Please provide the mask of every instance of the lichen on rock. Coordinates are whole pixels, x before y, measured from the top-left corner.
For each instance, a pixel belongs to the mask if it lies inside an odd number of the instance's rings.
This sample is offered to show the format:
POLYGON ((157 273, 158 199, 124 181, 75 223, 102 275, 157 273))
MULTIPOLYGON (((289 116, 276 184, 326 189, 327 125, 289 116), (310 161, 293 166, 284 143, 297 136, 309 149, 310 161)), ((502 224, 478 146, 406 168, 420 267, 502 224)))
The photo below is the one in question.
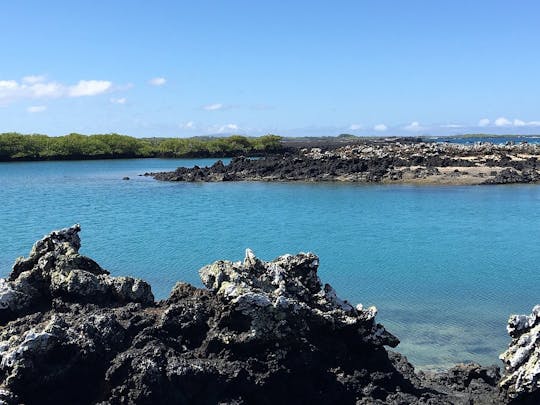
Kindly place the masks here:
POLYGON ((129 277, 111 277, 108 271, 100 267, 94 260, 78 253, 81 245, 79 235, 80 227, 77 223, 71 227, 52 232, 34 244, 27 258, 18 258, 8 279, 0 279, 0 319, 10 319, 36 310, 40 308, 47 308, 51 306, 53 299, 60 297, 66 300, 78 301, 109 302, 118 301, 148 303, 153 303, 154 299, 150 287, 146 282, 129 277))
POLYGON ((532 310, 531 315, 513 315, 509 318, 507 330, 512 339, 508 349, 499 357, 505 364, 505 372, 500 382, 500 386, 507 391, 510 398, 516 399, 529 396, 534 393, 540 402, 540 396, 537 391, 540 387, 540 305, 536 305, 532 310))
POLYGON ((309 329, 312 324, 325 325, 333 329, 349 329, 357 333, 359 339, 377 346, 387 345, 393 347, 397 346, 399 340, 374 321, 376 310, 373 306, 365 310, 361 305, 356 307, 337 297, 335 290, 328 284, 323 285, 317 274, 320 259, 312 253, 300 253, 296 255, 283 255, 270 262, 265 262, 257 258, 251 250, 247 248, 244 262, 219 261, 202 268, 199 273, 205 286, 232 304, 234 309, 252 319, 250 331, 252 337, 257 336, 268 339, 279 339, 280 325, 285 325, 290 317, 305 319, 305 328, 309 329))

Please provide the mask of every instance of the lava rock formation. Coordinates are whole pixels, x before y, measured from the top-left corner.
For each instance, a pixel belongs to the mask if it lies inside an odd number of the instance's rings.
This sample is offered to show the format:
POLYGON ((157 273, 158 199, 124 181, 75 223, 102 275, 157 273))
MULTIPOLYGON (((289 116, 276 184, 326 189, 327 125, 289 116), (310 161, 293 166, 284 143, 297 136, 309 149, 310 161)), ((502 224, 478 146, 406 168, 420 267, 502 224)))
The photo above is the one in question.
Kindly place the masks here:
MULTIPOLYGON (((339 298, 331 286, 321 282, 317 274, 319 260, 312 252, 281 256, 270 262, 261 261, 248 249, 243 262, 218 261, 201 269, 200 276, 207 289, 200 289, 184 283, 177 283, 166 300, 155 302, 149 284, 131 277, 113 277, 93 260, 80 254, 79 225, 50 233, 35 244, 27 258, 17 260, 9 277, 0 281, 0 404, 202 404, 496 404, 517 401, 534 403, 538 398, 534 362, 527 366, 531 373, 519 374, 520 365, 538 355, 538 348, 531 343, 526 354, 512 349, 506 357, 510 366, 499 387, 498 367, 483 367, 474 364, 460 365, 440 374, 417 372, 404 356, 386 349, 398 345, 398 339, 375 321, 376 308, 355 306, 339 298)), ((512 334, 518 340, 526 333, 537 335, 537 310, 531 318, 515 318, 512 334)))

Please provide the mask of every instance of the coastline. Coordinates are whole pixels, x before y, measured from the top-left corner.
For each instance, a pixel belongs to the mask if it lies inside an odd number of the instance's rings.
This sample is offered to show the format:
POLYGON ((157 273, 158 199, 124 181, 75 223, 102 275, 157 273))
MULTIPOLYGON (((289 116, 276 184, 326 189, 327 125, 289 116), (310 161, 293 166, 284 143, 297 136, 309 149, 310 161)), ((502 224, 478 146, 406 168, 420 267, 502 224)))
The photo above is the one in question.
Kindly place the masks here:
POLYGON ((341 182, 393 184, 458 185, 473 185, 535 183, 540 182, 540 145, 526 144, 497 145, 493 144, 479 144, 469 145, 420 142, 416 143, 387 142, 378 144, 371 144, 348 145, 334 149, 324 150, 320 148, 304 148, 292 153, 266 156, 259 159, 240 157, 235 158, 226 166, 220 160, 210 167, 179 168, 171 172, 145 173, 145 175, 164 181, 205 182, 247 181, 288 182, 302 181, 311 182, 341 182))

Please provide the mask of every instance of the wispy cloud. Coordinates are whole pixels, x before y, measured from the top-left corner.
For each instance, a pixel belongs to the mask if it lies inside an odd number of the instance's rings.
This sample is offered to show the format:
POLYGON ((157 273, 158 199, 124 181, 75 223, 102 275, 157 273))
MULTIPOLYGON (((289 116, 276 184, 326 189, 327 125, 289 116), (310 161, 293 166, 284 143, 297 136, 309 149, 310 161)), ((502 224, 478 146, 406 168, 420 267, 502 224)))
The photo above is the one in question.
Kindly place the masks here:
POLYGON ((237 131, 239 130, 239 126, 236 124, 227 124, 222 126, 218 129, 218 133, 221 133, 233 131, 237 131))
POLYGON ((204 105, 202 108, 207 111, 216 111, 224 109, 225 107, 223 104, 219 103, 216 103, 212 104, 204 105))
POLYGON ((29 75, 31 76, 26 76, 22 78, 22 82, 28 84, 34 84, 38 83, 43 82, 46 80, 46 77, 42 75, 29 75))
POLYGON ((133 83, 127 83, 125 84, 119 84, 121 85, 116 84, 112 90, 117 91, 126 91, 131 89, 135 86, 134 85, 133 83))
POLYGON ((112 82, 103 80, 81 80, 73 85, 68 85, 54 81, 47 81, 45 77, 41 76, 26 76, 19 81, 15 80, 0 80, 0 103, 5 104, 18 100, 25 99, 49 99, 65 97, 72 97, 95 96, 106 92, 112 89, 112 82))
POLYGON ((389 128, 384 124, 378 124, 373 127, 373 128, 375 131, 382 132, 386 131, 389 128))
POLYGON ((110 102, 114 104, 120 104, 122 105, 126 103, 127 102, 127 98, 123 97, 119 98, 110 98, 110 102))
POLYGON ((489 125, 490 124, 490 120, 487 118, 483 118, 479 120, 478 125, 480 127, 485 127, 489 125))
POLYGON ((440 128, 448 128, 452 129, 463 128, 465 127, 465 125, 459 124, 444 124, 440 126, 442 127, 440 128))
POLYGON ((407 125, 403 128, 408 131, 421 131, 424 129, 420 124, 418 121, 413 121, 415 122, 412 122, 408 125, 407 125))
POLYGON ((161 86, 165 84, 167 80, 163 77, 156 77, 149 80, 149 84, 150 84, 154 86, 161 86))
POLYGON ((354 131, 363 129, 363 126, 360 124, 352 124, 351 126, 350 124, 349 130, 350 130, 354 131))
POLYGON ((520 127, 536 127, 540 126, 540 121, 525 121, 518 119, 514 119, 513 124, 513 126, 520 127))
POLYGON ((180 128, 183 129, 191 130, 196 129, 196 127, 194 121, 189 121, 179 125, 180 128))
POLYGON ((27 108, 27 112, 32 113, 37 113, 46 111, 47 107, 44 105, 38 105, 36 106, 30 106, 27 108))

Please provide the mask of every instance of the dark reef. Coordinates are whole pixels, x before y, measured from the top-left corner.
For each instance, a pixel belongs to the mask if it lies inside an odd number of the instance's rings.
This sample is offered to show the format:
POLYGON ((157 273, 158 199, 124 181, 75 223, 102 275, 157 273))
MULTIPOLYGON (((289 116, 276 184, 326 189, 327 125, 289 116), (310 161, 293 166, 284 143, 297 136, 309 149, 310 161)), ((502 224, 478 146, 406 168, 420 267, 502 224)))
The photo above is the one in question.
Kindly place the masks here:
POLYGON ((507 369, 499 388, 500 373, 497 367, 483 367, 474 364, 460 365, 439 374, 416 372, 404 356, 385 348, 397 346, 399 340, 375 321, 376 309, 352 305, 338 297, 330 285, 322 283, 317 275, 318 257, 311 253, 281 256, 271 262, 262 262, 248 249, 243 262, 218 261, 198 271, 207 289, 200 289, 184 283, 177 283, 167 300, 155 302, 149 284, 131 277, 113 277, 93 260, 80 254, 79 225, 50 233, 35 244, 28 258, 18 258, 8 279, 0 279, 0 403, 7 404, 329 404, 467 404, 538 403, 537 377, 534 371, 537 350, 534 344, 524 351, 521 341, 534 342, 540 308, 529 317, 511 318, 511 333, 515 344, 505 354, 507 369))
POLYGON ((325 150, 319 148, 303 149, 256 159, 236 157, 226 166, 220 161, 209 167, 179 168, 173 172, 145 173, 158 180, 196 182, 241 181, 341 181, 367 183, 461 184, 488 184, 533 183, 540 181, 540 166, 537 161, 540 156, 540 145, 525 144, 509 145, 478 144, 470 145, 412 142, 408 143, 395 142, 356 144, 325 150))

